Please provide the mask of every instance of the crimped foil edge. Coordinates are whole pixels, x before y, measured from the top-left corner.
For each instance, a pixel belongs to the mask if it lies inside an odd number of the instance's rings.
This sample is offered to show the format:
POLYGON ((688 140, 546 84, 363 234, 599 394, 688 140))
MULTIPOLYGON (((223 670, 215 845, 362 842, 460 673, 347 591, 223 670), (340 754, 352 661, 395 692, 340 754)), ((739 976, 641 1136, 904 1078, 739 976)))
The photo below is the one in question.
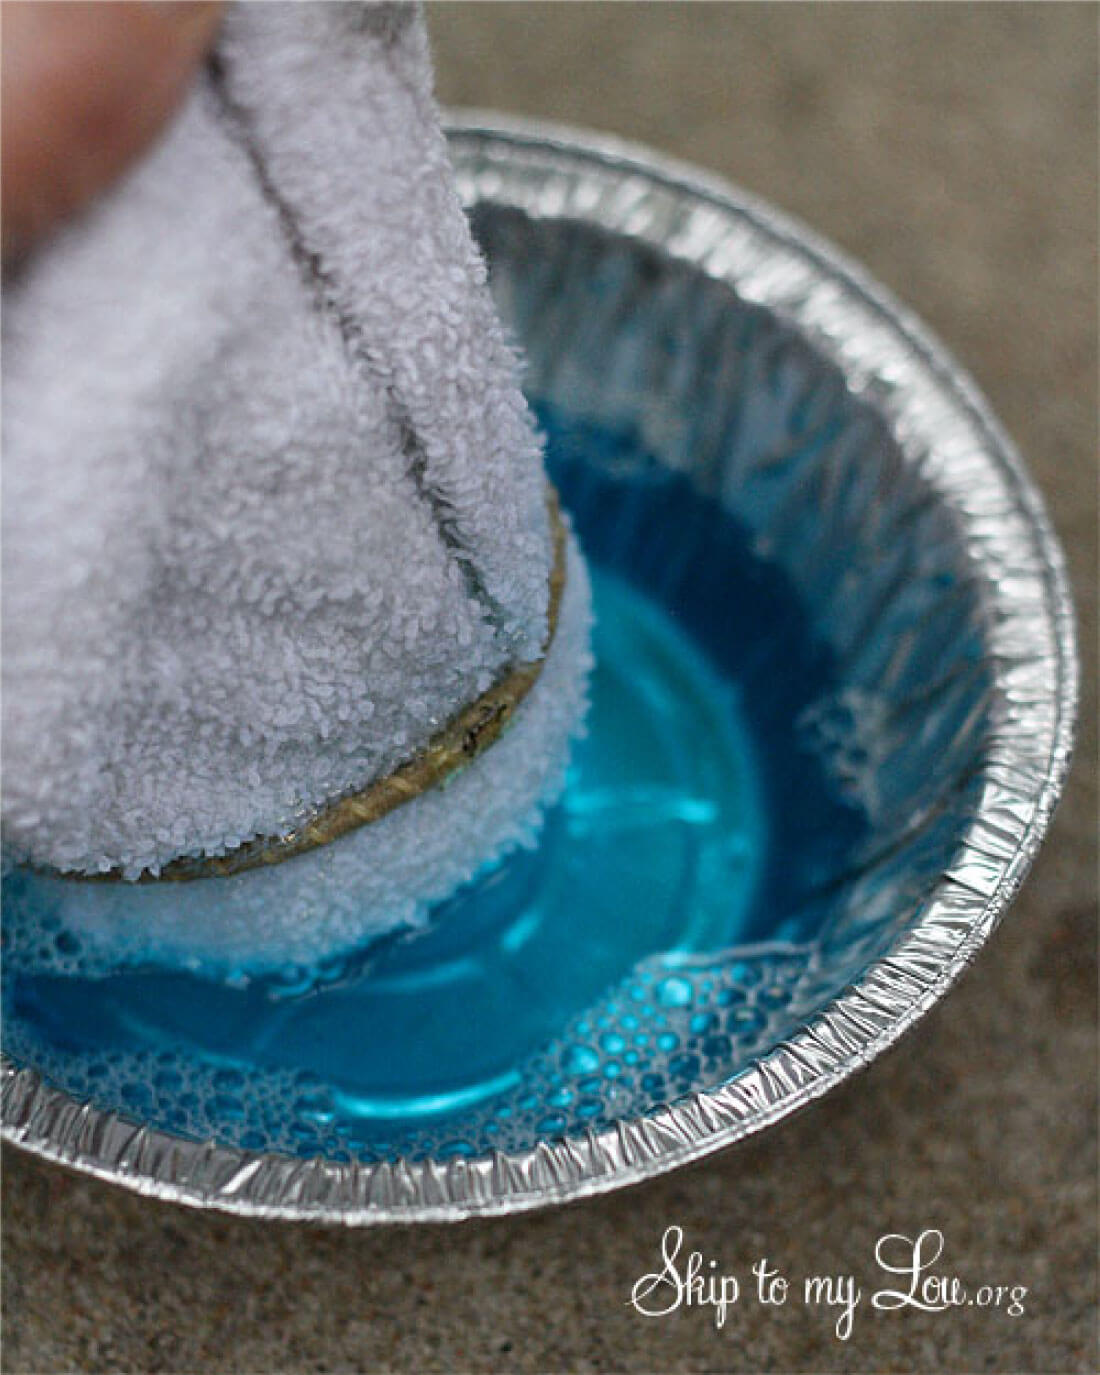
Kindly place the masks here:
MULTIPOLYGON (((974 476, 968 464, 978 461, 1027 534, 1025 551, 1005 522, 971 532, 976 557, 994 567, 1005 552, 1041 596, 1042 622, 1019 625, 1011 604, 994 607, 1013 633, 1013 653, 996 655, 993 675, 1001 684, 1015 666, 1048 671, 1042 708, 1026 701, 1000 724, 984 770, 1019 804, 1015 846, 1003 859, 991 860, 980 844, 984 805, 966 827, 953 865, 904 939, 795 1034, 720 1088, 691 1095, 645 1116, 529 1150, 464 1159, 357 1163, 303 1160, 188 1141, 94 1108, 44 1084, 33 1069, 0 1063, 0 1136, 33 1153, 154 1197, 243 1215, 361 1225, 386 1222, 441 1221, 523 1211, 640 1182, 741 1140, 812 1102, 897 1041, 960 977, 997 924, 1032 864, 1064 784, 1071 759, 1079 673, 1072 606, 1063 558, 1040 499, 1017 453, 974 385, 939 342, 906 310, 844 255, 779 211, 697 170, 621 141, 561 127, 468 112, 451 118, 452 145, 463 191, 551 216, 569 213, 569 186, 583 186, 585 213, 609 229, 646 238, 645 190, 713 215, 713 236, 671 247, 652 232, 649 241, 698 265, 722 238, 741 232, 788 256, 811 285, 826 285, 842 335, 829 338, 830 301, 769 299, 767 273, 745 295, 794 323, 848 370, 842 347, 855 317, 890 346, 865 376, 870 387, 889 369, 908 380, 890 384, 902 398, 926 392, 959 425, 964 418, 980 437, 980 452, 939 454, 942 480, 974 476), (614 222, 613 183, 638 180, 629 224, 614 222)), ((745 291, 733 259, 725 273, 745 291)), ((953 507, 968 523, 964 504, 953 507)))

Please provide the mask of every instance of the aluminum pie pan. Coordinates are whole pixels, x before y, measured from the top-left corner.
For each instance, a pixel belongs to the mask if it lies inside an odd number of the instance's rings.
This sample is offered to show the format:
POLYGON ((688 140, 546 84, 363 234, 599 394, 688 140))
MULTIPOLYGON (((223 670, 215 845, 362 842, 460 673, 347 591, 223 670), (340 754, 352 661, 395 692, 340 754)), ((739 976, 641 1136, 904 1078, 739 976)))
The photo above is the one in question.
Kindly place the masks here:
POLYGON ((452 151, 465 200, 513 210, 536 220, 579 222, 628 241, 731 287, 739 299, 774 315, 841 371, 848 389, 882 415, 903 457, 919 469, 951 516, 966 556, 984 575, 984 662, 997 702, 996 728, 985 743, 978 801, 961 825, 953 855, 904 933, 823 1008, 730 1082, 583 1135, 542 1141, 531 1149, 460 1158, 350 1164, 199 1144, 84 1103, 43 1083, 34 1069, 3 1060, 2 1136, 25 1150, 151 1196, 245 1215, 349 1224, 450 1220, 515 1212, 604 1192, 663 1173, 747 1137, 813 1101, 893 1044, 953 985, 999 922, 1035 857, 1066 777, 1071 753, 1078 679, 1072 606, 1062 556, 1038 495, 1015 451, 970 379, 914 317, 836 250, 778 211, 713 178, 635 146, 573 130, 466 112, 451 121, 452 151))

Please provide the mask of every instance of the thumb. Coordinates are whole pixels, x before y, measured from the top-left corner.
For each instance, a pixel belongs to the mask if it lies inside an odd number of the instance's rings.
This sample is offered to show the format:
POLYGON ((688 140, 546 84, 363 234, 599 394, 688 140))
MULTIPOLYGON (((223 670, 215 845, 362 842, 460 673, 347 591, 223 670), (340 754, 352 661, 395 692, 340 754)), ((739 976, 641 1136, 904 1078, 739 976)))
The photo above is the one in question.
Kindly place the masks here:
POLYGON ((222 9, 220 3, 85 3, 80 0, 49 4, 36 0, 8 0, 0 7, 2 75, 2 186, 0 204, 5 264, 24 251, 60 220, 71 214, 114 179, 149 144, 181 100, 199 63, 213 40, 222 9))

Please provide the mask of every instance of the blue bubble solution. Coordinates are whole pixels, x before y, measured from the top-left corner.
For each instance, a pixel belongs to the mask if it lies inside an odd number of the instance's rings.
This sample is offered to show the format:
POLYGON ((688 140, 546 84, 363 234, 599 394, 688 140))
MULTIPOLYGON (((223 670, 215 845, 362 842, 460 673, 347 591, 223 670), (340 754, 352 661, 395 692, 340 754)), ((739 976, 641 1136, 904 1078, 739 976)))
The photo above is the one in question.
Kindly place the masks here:
MULTIPOLYGON (((26 954, 5 961, 3 1012, 6 1052, 77 1097, 191 1138, 334 1159, 467 1155, 581 1131, 729 1079, 788 1031, 826 893, 867 826, 801 744, 794 724, 807 705, 832 690, 833 664, 781 570, 756 554, 743 528, 715 502, 641 452, 633 438, 595 431, 544 411, 550 469, 592 567, 597 622, 589 733, 576 747, 565 795, 548 818, 539 847, 496 863, 437 908, 430 926, 317 970, 216 982, 183 970, 145 966, 94 977, 79 971, 79 952, 68 951, 68 973, 26 954)), ((5 924, 34 923, 33 890, 16 871, 4 881, 5 924)))

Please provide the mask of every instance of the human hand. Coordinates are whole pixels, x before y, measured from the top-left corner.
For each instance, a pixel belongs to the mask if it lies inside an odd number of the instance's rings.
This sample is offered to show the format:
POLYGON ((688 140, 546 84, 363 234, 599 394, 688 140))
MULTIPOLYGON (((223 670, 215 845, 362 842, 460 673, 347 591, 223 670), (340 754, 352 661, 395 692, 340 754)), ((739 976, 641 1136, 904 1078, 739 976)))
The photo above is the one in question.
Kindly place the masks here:
POLYGON ((126 0, 44 2, 40 0, 6 0, 0 8, 2 71, 2 198, 3 261, 7 265, 118 177, 159 132, 183 97, 216 32, 222 8, 220 0, 189 0, 179 3, 126 0))

